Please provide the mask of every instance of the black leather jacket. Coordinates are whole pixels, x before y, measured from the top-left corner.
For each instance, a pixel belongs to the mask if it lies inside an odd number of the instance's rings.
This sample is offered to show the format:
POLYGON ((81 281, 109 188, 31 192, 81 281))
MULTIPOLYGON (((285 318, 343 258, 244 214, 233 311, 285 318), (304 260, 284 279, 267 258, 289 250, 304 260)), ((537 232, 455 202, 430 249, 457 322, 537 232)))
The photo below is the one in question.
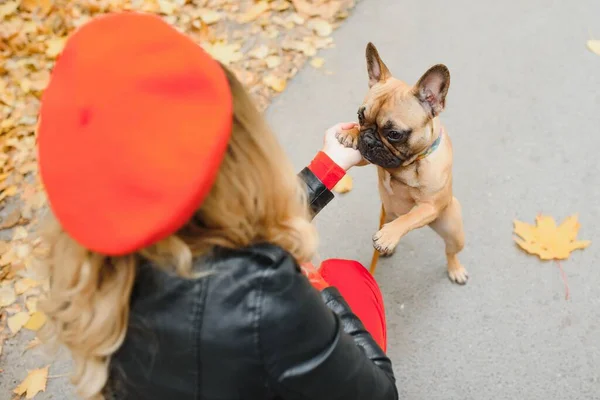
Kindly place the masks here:
MULTIPOLYGON (((281 248, 267 243, 237 250, 216 250, 211 256, 197 262, 198 269, 210 274, 192 281, 148 265, 140 265, 131 301, 131 311, 128 332, 124 343, 111 360, 109 381, 104 393, 107 400, 136 399, 261 400, 265 399, 330 400, 387 400, 398 399, 391 363, 334 287, 327 288, 319 294, 302 274, 295 260, 281 248)), ((311 206, 315 215, 332 199, 334 194, 306 167, 300 175, 307 184, 311 206)))

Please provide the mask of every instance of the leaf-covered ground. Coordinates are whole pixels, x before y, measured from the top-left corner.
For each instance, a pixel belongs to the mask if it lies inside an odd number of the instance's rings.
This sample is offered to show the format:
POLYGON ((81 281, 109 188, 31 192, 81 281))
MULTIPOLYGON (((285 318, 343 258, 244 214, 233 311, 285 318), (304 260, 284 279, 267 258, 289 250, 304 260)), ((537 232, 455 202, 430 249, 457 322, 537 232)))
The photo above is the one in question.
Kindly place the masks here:
MULTIPOLYGON (((39 344, 36 340, 27 343, 18 336, 22 330, 38 331, 46 319, 36 309, 36 303, 45 282, 38 280, 33 267, 33 260, 39 244, 31 234, 38 212, 45 207, 45 197, 37 175, 35 136, 40 97, 50 78, 50 72, 69 34, 94 16, 105 13, 132 10, 160 15, 169 23, 190 36, 217 59, 229 66, 246 86, 261 110, 265 109, 276 94, 284 90, 288 82, 307 61, 314 68, 319 68, 329 74, 323 60, 317 56, 319 50, 332 47, 334 43, 330 35, 344 20, 355 4, 355 0, 276 0, 268 1, 234 0, 5 0, 0 3, 0 380, 12 367, 2 362, 3 343, 19 343, 19 352, 24 352, 39 344)), ((0 398, 31 396, 44 390, 48 372, 45 365, 39 365, 27 379, 28 371, 10 371, 10 376, 22 380, 13 394, 0 394, 0 398)))

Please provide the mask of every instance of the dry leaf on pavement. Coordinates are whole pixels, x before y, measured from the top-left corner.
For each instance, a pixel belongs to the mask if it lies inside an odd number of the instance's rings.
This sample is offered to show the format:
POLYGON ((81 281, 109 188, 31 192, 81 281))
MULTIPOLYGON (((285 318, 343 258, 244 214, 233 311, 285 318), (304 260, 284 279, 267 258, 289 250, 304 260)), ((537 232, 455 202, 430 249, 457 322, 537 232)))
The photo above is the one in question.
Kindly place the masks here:
POLYGON ((236 43, 232 44, 228 44, 223 42, 212 44, 204 44, 203 47, 210 55, 219 61, 226 65, 231 64, 242 59, 243 55, 239 51, 240 45, 236 43))
POLYGON ((291 0, 293 5, 299 13, 314 17, 318 16, 327 19, 334 17, 341 9, 342 5, 340 1, 332 0, 325 2, 321 2, 321 4, 315 4, 314 0, 291 0))
POLYGON ((41 282, 39 282, 29 278, 25 278, 18 280, 15 284, 15 292, 19 295, 23 294, 24 293, 30 289, 33 288, 37 287, 41 285, 41 282))
POLYGON ((352 190, 353 186, 353 181, 351 176, 347 174, 334 186, 333 190, 341 194, 346 193, 352 190))
POLYGON ((286 87, 286 80, 282 78, 280 78, 274 75, 268 75, 263 80, 266 85, 277 92, 282 92, 286 87))
POLYGON ((588 40, 587 42, 587 46, 589 50, 598 55, 600 55, 600 40, 588 40))
POLYGON ((25 328, 29 330, 36 331, 38 331, 45 323, 47 319, 46 315, 40 311, 35 311, 31 316, 27 322, 22 326, 25 328))
POLYGON ((268 68, 271 69, 278 67, 281 63, 281 57, 274 55, 273 56, 269 56, 265 58, 265 61, 268 68))
POLYGON ((322 19, 312 19, 307 22, 307 27, 315 31, 319 36, 323 37, 327 37, 332 34, 333 29, 332 25, 328 22, 322 19))
POLYGON ((46 44, 47 47, 46 51, 46 55, 51 58, 54 58, 58 56, 64 47, 66 40, 65 36, 61 38, 55 38, 47 41, 46 44))
POLYGON ((31 296, 33 297, 29 297, 25 300, 25 304, 28 311, 31 314, 35 313, 37 310, 38 297, 37 297, 31 296))
POLYGON ((14 290, 11 286, 7 285, 6 286, 0 287, 0 308, 6 307, 12 304, 16 301, 16 295, 14 290))
POLYGON ((211 25, 219 21, 223 18, 223 14, 217 11, 209 9, 201 9, 199 12, 199 16, 202 21, 208 25, 211 25))
POLYGON ((20 396, 26 394, 25 399, 33 399, 35 395, 42 391, 45 391, 48 377, 49 367, 49 365, 43 368, 29 371, 28 375, 12 392, 20 396))
POLYGON ((565 219, 561 225, 557 227, 553 217, 540 215, 536 219, 536 225, 530 225, 520 221, 514 221, 514 232, 517 236, 514 239, 521 248, 531 254, 537 255, 543 260, 549 260, 553 259, 562 260, 567 259, 572 251, 579 249, 583 249, 589 246, 591 242, 587 240, 581 241, 576 240, 580 225, 575 214, 565 219))
POLYGON ((565 288, 565 299, 569 300, 569 286, 567 281, 567 277, 560 261, 568 258, 571 252, 578 249, 583 249, 589 246, 591 242, 587 240, 580 241, 576 240, 580 225, 575 215, 566 218, 560 226, 557 226, 553 218, 549 216, 538 215, 535 226, 524 223, 520 221, 514 221, 514 232, 517 236, 513 238, 521 248, 531 254, 537 255, 541 260, 555 260, 560 271, 565 288))
POLYGON ((15 209, 11 212, 4 218, 0 218, 0 230, 11 228, 16 225, 17 225, 21 217, 21 213, 19 209, 15 209))
POLYGON ((310 65, 317 69, 322 67, 324 65, 325 61, 323 58, 317 57, 311 58, 310 65))
POLYGON ((238 22, 244 24, 253 21, 269 9, 269 5, 267 1, 260 1, 260 2, 253 4, 248 11, 247 11, 238 18, 238 22))
POLYGON ((20 312, 8 318, 8 326, 11 332, 11 333, 15 334, 20 331, 22 327, 26 324, 30 317, 28 312, 20 312))

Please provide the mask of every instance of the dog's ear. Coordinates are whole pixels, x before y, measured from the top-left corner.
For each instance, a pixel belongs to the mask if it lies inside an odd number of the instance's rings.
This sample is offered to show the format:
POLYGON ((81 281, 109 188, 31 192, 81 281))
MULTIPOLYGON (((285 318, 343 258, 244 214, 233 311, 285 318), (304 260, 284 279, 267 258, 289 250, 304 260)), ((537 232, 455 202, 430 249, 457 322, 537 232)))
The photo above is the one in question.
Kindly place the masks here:
POLYGON ((450 74, 448 69, 445 65, 439 64, 430 68, 419 80, 415 87, 415 95, 429 114, 433 117, 435 117, 441 113, 445 107, 445 100, 450 84, 450 74))
POLYGON ((366 55, 367 67, 369 78, 369 88, 379 82, 383 82, 392 76, 391 74, 386 66, 381 59, 375 46, 370 42, 369 42, 366 48, 366 55))

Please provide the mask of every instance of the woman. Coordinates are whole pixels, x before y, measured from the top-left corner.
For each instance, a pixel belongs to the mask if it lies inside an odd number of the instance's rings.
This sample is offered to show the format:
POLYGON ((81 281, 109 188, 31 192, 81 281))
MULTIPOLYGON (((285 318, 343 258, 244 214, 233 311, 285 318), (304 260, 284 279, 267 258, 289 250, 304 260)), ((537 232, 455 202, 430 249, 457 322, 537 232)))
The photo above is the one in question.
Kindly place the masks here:
POLYGON ((154 16, 126 13, 97 18, 72 34, 55 66, 50 84, 43 95, 38 136, 40 172, 52 211, 43 233, 50 250, 45 263, 51 284, 43 308, 50 319, 42 334, 69 349, 75 362, 74 384, 80 396, 87 399, 397 399, 391 362, 385 355, 385 327, 379 290, 361 264, 339 260, 326 261, 320 271, 310 265, 318 241, 310 219, 334 197, 329 189, 362 157, 354 150, 341 147, 335 139, 336 131, 354 124, 341 124, 327 131, 324 148, 296 180, 289 161, 237 79, 190 40, 154 16), (349 308, 362 309, 361 322, 349 308), (377 336, 378 344, 362 323, 377 336), (343 291, 350 307, 339 293, 343 291))

